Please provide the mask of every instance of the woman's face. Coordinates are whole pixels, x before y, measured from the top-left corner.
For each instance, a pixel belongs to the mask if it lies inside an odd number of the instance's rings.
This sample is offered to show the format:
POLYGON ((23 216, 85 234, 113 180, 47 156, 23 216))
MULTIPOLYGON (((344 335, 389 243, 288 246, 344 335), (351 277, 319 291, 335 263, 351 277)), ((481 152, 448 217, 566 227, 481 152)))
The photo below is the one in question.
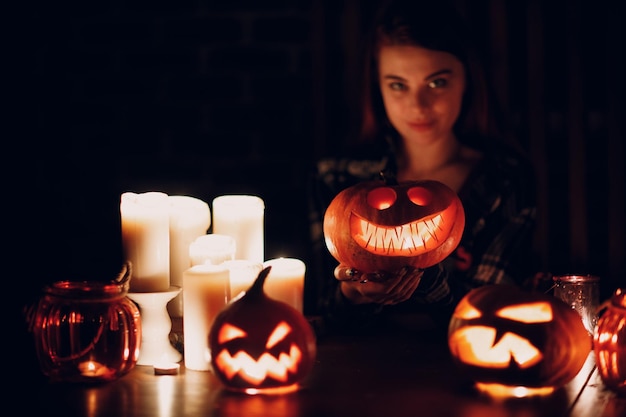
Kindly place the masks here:
POLYGON ((453 137, 452 129, 460 112, 465 86, 465 71, 462 63, 452 54, 413 46, 395 46, 384 46, 380 49, 378 58, 379 84, 388 119, 405 141, 426 144, 442 138, 453 137))

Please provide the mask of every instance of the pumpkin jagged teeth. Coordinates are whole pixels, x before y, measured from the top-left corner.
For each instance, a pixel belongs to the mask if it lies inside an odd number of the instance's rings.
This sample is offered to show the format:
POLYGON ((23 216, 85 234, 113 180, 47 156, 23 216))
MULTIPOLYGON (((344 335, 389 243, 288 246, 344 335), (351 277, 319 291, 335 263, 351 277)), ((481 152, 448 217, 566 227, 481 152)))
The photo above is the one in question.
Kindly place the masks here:
POLYGON ((282 352, 277 359, 269 353, 262 354, 257 361, 247 353, 241 351, 232 356, 227 350, 222 350, 216 358, 216 363, 219 367, 226 375, 228 379, 232 379, 234 375, 239 375, 243 379, 252 384, 260 385, 268 376, 283 382, 288 380, 289 372, 295 373, 302 358, 302 353, 296 345, 292 345, 288 354, 282 352))
POLYGON ((384 226, 371 223, 352 212, 353 219, 351 223, 352 235, 357 243, 364 249, 380 255, 397 256, 414 256, 432 249, 441 243, 437 233, 444 230, 443 223, 443 216, 440 214, 426 220, 420 220, 397 226, 384 226))

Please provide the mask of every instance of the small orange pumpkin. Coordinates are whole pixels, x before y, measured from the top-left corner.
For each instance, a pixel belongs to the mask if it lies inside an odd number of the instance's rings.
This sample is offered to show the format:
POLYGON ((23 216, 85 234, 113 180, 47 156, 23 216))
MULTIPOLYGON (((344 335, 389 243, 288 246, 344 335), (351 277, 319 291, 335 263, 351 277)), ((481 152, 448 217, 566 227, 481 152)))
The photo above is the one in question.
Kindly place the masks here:
POLYGON ((359 183, 343 190, 331 201, 325 213, 323 227, 327 249, 341 263, 357 268, 363 272, 386 271, 394 271, 408 265, 420 268, 425 268, 440 262, 450 254, 459 244, 465 223, 465 217, 462 203, 454 191, 442 183, 434 180, 424 180, 400 183, 392 183, 381 181, 367 181, 359 183))
POLYGON ((583 325, 578 313, 559 299, 545 294, 529 292, 510 285, 490 285, 471 290, 458 304, 449 323, 448 336, 449 349, 456 363, 473 381, 483 384, 497 384, 509 387, 554 388, 564 385, 577 375, 591 351, 591 338, 583 325))
POLYGON ((260 272, 254 283, 244 295, 231 301, 216 317, 209 333, 209 345, 213 370, 224 385, 229 389, 250 394, 263 393, 282 393, 298 389, 300 382, 312 369, 316 355, 316 339, 312 327, 300 312, 286 303, 268 297, 262 288, 272 266, 268 266, 260 272))

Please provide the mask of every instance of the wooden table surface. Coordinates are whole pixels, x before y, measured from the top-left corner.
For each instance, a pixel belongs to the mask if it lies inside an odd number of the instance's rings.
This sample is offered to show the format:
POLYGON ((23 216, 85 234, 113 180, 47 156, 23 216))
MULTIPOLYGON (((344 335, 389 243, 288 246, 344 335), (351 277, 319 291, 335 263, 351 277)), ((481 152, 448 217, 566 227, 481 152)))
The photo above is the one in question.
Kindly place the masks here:
POLYGON ((591 351, 586 364, 575 379, 549 396, 523 399, 495 400, 475 391, 471 382, 464 379, 455 367, 447 348, 445 334, 423 319, 394 319, 366 333, 323 335, 319 336, 316 364, 298 392, 273 396, 250 396, 226 391, 212 372, 186 370, 182 362, 179 375, 155 375, 152 366, 137 366, 128 374, 113 382, 95 386, 49 382, 43 377, 21 378, 25 385, 18 390, 27 395, 27 400, 20 400, 20 415, 72 416, 91 417, 107 416, 118 417, 234 416, 321 417, 371 416, 382 417, 504 417, 508 416, 523 417, 626 417, 626 399, 605 388, 596 369, 591 351))

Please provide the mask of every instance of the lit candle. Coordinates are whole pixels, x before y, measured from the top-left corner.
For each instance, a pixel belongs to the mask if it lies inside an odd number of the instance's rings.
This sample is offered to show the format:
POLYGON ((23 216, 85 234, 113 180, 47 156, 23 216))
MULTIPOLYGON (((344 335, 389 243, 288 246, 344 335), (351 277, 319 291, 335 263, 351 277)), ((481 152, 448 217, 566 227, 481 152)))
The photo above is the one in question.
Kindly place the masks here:
MULTIPOLYGON (((206 234, 209 227, 211 219, 209 207, 207 203, 199 199, 188 196, 169 196, 170 207, 169 228, 170 250, 170 281, 171 285, 182 287, 182 275, 185 270, 192 266, 189 254, 189 248, 191 243, 198 237, 206 234)), ((182 292, 169 303, 167 306, 169 312, 172 317, 181 317, 183 313, 183 297, 182 292)))
POLYGON ((234 259, 236 250, 236 242, 232 236, 216 234, 206 234, 195 239, 190 245, 188 251, 188 255, 192 266, 208 263, 215 265, 221 264, 223 262, 234 259))
POLYGON ((271 298, 287 303, 302 313, 303 311, 303 301, 304 281, 306 268, 304 262, 295 258, 277 258, 263 262, 263 267, 271 266, 272 267, 266 280, 264 287, 266 294, 271 298))
POLYGON ((245 195, 226 195, 217 197, 213 201, 213 232, 217 234, 222 234, 232 236, 235 240, 237 245, 235 259, 245 259, 257 262, 262 263, 264 259, 264 203, 261 197, 245 195))
POLYGON ((230 299, 229 278, 229 271, 225 266, 221 265, 204 264, 191 267, 183 273, 183 287, 184 299, 183 310, 184 358, 186 368, 193 370, 204 371, 210 370, 210 351, 208 345, 208 337, 211 325, 217 315, 230 299))
POLYGON ((113 371, 99 362, 93 361, 92 360, 83 362, 78 365, 79 372, 84 376, 98 378, 109 375, 113 373, 113 371))
POLYGON ((123 250, 126 259, 132 262, 132 277, 130 281, 130 292, 157 292, 168 291, 170 284, 170 267, 169 220, 169 202, 167 194, 159 192, 138 193, 126 192, 121 195, 120 206, 123 250))
POLYGON ((229 269, 230 281, 230 290, 231 298, 234 299, 242 293, 247 291, 263 269, 263 264, 242 259, 236 259, 224 262, 223 265, 229 269))

